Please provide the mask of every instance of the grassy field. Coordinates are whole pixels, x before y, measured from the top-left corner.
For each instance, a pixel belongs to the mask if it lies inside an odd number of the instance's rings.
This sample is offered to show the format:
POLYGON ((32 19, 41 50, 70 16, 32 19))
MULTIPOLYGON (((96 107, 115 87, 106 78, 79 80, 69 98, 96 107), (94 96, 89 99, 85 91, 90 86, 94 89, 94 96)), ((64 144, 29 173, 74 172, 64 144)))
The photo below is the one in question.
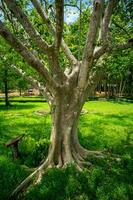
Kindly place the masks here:
MULTIPOLYGON (((106 151, 108 156, 104 159, 100 160, 101 159, 87 158, 93 163, 92 167, 81 172, 77 172, 73 166, 69 166, 67 169, 61 170, 54 169, 48 171, 39 185, 35 187, 30 187, 27 194, 21 199, 30 200, 75 200, 128 200, 132 199, 133 193, 133 112, 133 104, 124 102, 107 102, 91 101, 86 103, 84 107, 89 113, 80 116, 79 131, 79 135, 82 145, 91 150, 102 150, 106 151), (116 160, 111 155, 121 158, 116 160)), ((51 125, 50 115, 48 114, 49 108, 47 103, 12 103, 12 106, 7 110, 2 102, 0 104, 0 200, 7 200, 12 190, 30 173, 31 169, 39 165, 42 159, 47 155, 51 125), (26 134, 19 146, 21 154, 21 158, 15 161, 12 157, 12 153, 10 148, 5 147, 5 143, 11 139, 22 134, 26 134)))

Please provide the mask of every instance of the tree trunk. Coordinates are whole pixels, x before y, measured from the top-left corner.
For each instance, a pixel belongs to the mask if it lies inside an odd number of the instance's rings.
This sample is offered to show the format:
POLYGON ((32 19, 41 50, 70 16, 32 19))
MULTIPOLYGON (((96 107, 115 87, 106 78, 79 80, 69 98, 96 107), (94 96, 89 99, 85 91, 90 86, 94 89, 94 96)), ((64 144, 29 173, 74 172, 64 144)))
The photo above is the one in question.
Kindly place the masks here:
POLYGON ((59 99, 59 101, 56 106, 53 106, 52 113, 52 128, 51 137, 50 139, 51 143, 49 148, 49 152, 47 160, 48 161, 48 165, 60 167, 64 166, 70 163, 75 163, 80 166, 82 160, 83 154, 82 150, 79 148, 80 146, 78 141, 77 130, 78 121, 81 109, 81 108, 76 111, 75 110, 75 105, 73 108, 73 105, 67 104, 62 101, 62 99, 59 99))
POLYGON ((6 68, 5 69, 4 80, 5 94, 5 105, 8 106, 9 106, 8 92, 8 79, 7 81, 8 72, 6 68))
POLYGON ((121 75, 121 78, 119 88, 119 97, 123 96, 122 95, 122 89, 123 81, 123 77, 121 75))
POLYGON ((60 168, 65 167, 69 164, 70 164, 74 163, 77 168, 77 169, 81 170, 84 166, 85 165, 89 166, 92 164, 84 161, 85 157, 87 157, 87 155, 101 156, 101 153, 96 151, 89 151, 80 145, 78 138, 78 133, 77 129, 79 118, 82 108, 83 105, 87 95, 86 95, 82 98, 76 98, 77 94, 76 96, 73 91, 72 93, 74 94, 70 95, 67 95, 65 91, 63 96, 63 94, 55 98, 56 99, 54 103, 51 107, 52 122, 52 126, 51 133, 49 150, 48 155, 45 161, 31 174, 15 189, 11 195, 13 197, 19 194, 23 188, 27 187, 29 183, 33 180, 33 177, 36 177, 34 183, 36 184, 41 181, 42 176, 45 170, 50 167, 55 167, 60 168))
POLYGON ((19 95, 22 96, 22 91, 20 87, 19 90, 19 95))
POLYGON ((126 79, 125 81, 124 79, 123 84, 121 91, 121 95, 123 96, 124 95, 125 96, 124 92, 126 84, 126 79))
POLYGON ((79 118, 82 108, 84 100, 84 98, 80 98, 80 100, 77 96, 77 93, 70 94, 70 92, 66 93, 67 92, 62 92, 55 101, 56 101, 54 105, 53 104, 51 108, 52 118, 52 128, 50 142, 51 142, 48 155, 46 162, 51 166, 55 166, 60 167, 66 166, 68 164, 75 163, 78 167, 80 166, 81 168, 82 161, 86 155, 78 140, 78 133, 77 129, 79 118))

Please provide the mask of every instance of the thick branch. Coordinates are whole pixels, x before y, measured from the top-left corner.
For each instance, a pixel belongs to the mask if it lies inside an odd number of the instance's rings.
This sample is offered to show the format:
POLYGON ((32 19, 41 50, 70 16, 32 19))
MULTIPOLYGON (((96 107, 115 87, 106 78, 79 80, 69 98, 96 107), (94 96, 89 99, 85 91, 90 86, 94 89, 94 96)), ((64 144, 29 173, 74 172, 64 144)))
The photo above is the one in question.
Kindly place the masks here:
POLYGON ((103 44, 107 42, 108 39, 109 25, 112 13, 115 7, 119 1, 120 0, 109 0, 109 2, 105 10, 105 11, 102 23, 101 32, 101 36, 100 38, 103 44))
POLYGON ((0 21, 0 34, 14 49, 26 60, 28 64, 38 71, 39 74, 44 77, 49 87, 54 88, 56 87, 56 85, 52 78, 50 76, 47 69, 45 67, 38 57, 36 56, 32 53, 17 39, 5 26, 1 20, 0 21))
POLYGON ((57 0, 55 1, 56 13, 56 35, 55 46, 58 50, 59 49, 61 44, 63 31, 64 19, 64 0, 57 0))
POLYGON ((85 45, 83 57, 83 61, 85 60, 89 62, 91 57, 92 57, 95 45, 96 38, 98 30, 100 23, 101 16, 103 7, 103 0, 96 0, 94 1, 93 10, 92 17, 91 17, 89 29, 87 37, 86 45, 85 45))
POLYGON ((16 24, 14 19, 13 18, 12 13, 9 12, 4 2, 4 0, 1 0, 1 4, 0 8, 3 12, 5 20, 6 18, 10 21, 8 22, 11 22, 12 29, 15 31, 16 31, 16 24))
MULTIPOLYGON (((39 2, 37 1, 39 0, 31 0, 31 1, 39 14, 44 22, 45 23, 46 23, 50 31, 55 35, 55 28, 49 18, 46 13, 42 8, 39 2)), ((61 45, 64 52, 69 61, 73 64, 76 64, 77 63, 77 59, 75 58, 67 45, 63 39, 62 40, 61 45)))
POLYGON ((45 53, 48 53, 49 47, 47 43, 41 38, 39 33, 35 30, 31 23, 25 14, 19 6, 17 6, 16 2, 13 0, 12 1, 8 0, 4 0, 7 5, 7 6, 9 9, 16 17, 23 27, 25 31, 29 34, 30 38, 39 46, 40 50, 41 50, 45 53))
POLYGON ((93 55, 94 59, 99 59, 107 50, 108 45, 102 45, 104 46, 96 47, 94 51, 94 57, 93 55))
MULTIPOLYGON (((11 0, 6 0, 4 1, 8 4, 7 5, 11 11, 12 12, 13 12, 19 21, 23 26, 25 30, 26 30, 30 37, 40 48, 43 52, 48 54, 50 66, 51 66, 51 69, 54 75, 55 73, 59 80, 62 76, 63 78, 62 72, 61 70, 58 62, 57 59, 55 59, 57 56, 54 56, 54 52, 51 47, 50 49, 47 44, 41 38, 38 32, 34 29, 32 25, 25 14, 23 13, 22 9, 17 6, 15 0, 9 1, 11 0), (54 63, 53 61, 54 60, 54 63)), ((61 37, 58 35, 57 35, 57 36, 61 37)), ((61 38, 60 39, 61 41, 61 38)))
POLYGON ((114 51, 123 50, 130 48, 133 48, 133 43, 128 42, 124 44, 118 44, 114 46, 112 45, 113 46, 109 45, 111 46, 108 45, 102 46, 96 49, 94 53, 94 59, 98 59, 105 53, 113 53, 114 51))
POLYGON ((34 87, 38 89, 39 89, 42 94, 46 99, 49 103, 50 101, 50 105, 53 101, 53 98, 49 92, 48 92, 46 87, 39 82, 39 81, 35 79, 31 76, 29 76, 25 73, 27 72, 25 72, 21 69, 13 65, 11 65, 11 69, 12 68, 20 75, 26 80, 30 82, 33 86, 34 87))
POLYGON ((112 53, 116 51, 123 50, 130 48, 133 48, 133 43, 127 42, 128 43, 118 44, 114 46, 112 45, 111 47, 111 45, 108 47, 106 52, 108 53, 112 53))
POLYGON ((79 86, 80 90, 83 90, 87 82, 88 76, 88 72, 90 67, 91 69, 93 58, 93 54, 95 46, 95 42, 98 31, 98 30, 100 23, 101 15, 103 7, 103 0, 95 0, 94 3, 93 7, 93 11, 90 23, 87 39, 86 44, 84 50, 83 57, 83 61, 81 65, 79 76, 79 86))
POLYGON ((109 25, 112 13, 117 4, 118 4, 119 0, 109 0, 109 2, 105 10, 104 16, 102 21, 101 28, 100 39, 102 43, 102 46, 98 47, 95 48, 94 55, 94 59, 97 59, 110 49, 114 48, 113 47, 109 47, 108 41, 109 25))

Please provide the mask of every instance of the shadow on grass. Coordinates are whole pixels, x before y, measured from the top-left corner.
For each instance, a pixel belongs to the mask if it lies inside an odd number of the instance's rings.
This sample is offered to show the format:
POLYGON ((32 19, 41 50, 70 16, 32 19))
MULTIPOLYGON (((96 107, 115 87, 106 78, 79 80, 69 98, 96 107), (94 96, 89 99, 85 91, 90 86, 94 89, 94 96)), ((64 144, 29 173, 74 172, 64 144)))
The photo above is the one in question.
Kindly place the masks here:
POLYGON ((0 111, 6 111, 9 110, 7 111, 11 110, 11 111, 15 110, 16 112, 16 110, 29 109, 37 107, 36 105, 32 103, 33 104, 13 104, 7 107, 4 105, 0 105, 0 111))
MULTIPOLYGON (((132 127, 133 123, 133 117, 132 113, 125 114, 121 113, 117 114, 107 114, 109 113, 105 114, 107 113, 104 114, 100 113, 96 113, 93 115, 97 118, 95 119, 91 120, 93 119, 87 120, 89 119, 89 115, 88 114, 88 119, 86 119, 86 116, 82 116, 80 119, 80 121, 82 124, 82 125, 87 127, 90 123, 90 121, 92 125, 93 123, 95 128, 95 123, 98 124, 96 123, 100 124, 98 123, 105 124, 109 124, 110 122, 110 125, 114 125, 112 124, 116 125, 125 126, 130 127, 128 126, 132 127)), ((90 115, 91 117, 91 114, 90 115)))
POLYGON ((109 101, 109 102, 117 104, 127 105, 128 102, 128 104, 133 103, 133 100, 111 100, 113 101, 109 101))
MULTIPOLYGON (((128 126, 126 127, 132 126, 133 117, 132 113, 125 114, 121 113, 117 114, 108 114, 96 113, 96 117, 97 116, 101 117, 100 121, 104 124, 105 123, 109 123, 113 125, 113 124, 116 125, 125 126, 123 127, 128 126)), ((98 121, 97 119, 96 121, 98 121)))
POLYGON ((113 151, 114 153, 118 153, 122 154, 123 152, 127 150, 128 152, 133 150, 132 148, 130 148, 133 141, 133 130, 132 126, 133 124, 132 119, 132 114, 121 114, 117 115, 113 114, 102 114, 98 113, 96 114, 85 119, 85 116, 84 116, 80 118, 80 122, 79 129, 80 129, 79 133, 79 137, 81 142, 84 147, 94 150, 96 150, 101 149, 99 150, 109 149, 113 151))
POLYGON ((37 120, 34 116, 29 119, 29 117, 24 117, 23 120, 22 120, 18 118, 16 119, 17 118, 10 119, 10 117, 8 118, 4 118, 4 114, 3 116, 0 116, 0 154, 2 155, 6 155, 10 154, 11 157, 10 151, 11 153, 11 149, 5 147, 4 144, 10 140, 18 136, 19 135, 25 134, 25 138, 30 138, 31 140, 32 141, 28 140, 28 144, 26 145, 32 146, 29 144, 33 142, 35 143, 42 139, 46 139, 47 141, 50 137, 51 127, 51 125, 49 121, 47 121, 46 117, 44 117, 40 118, 40 121, 35 121, 37 120), (27 121, 27 120, 29 120, 28 124, 27 121))

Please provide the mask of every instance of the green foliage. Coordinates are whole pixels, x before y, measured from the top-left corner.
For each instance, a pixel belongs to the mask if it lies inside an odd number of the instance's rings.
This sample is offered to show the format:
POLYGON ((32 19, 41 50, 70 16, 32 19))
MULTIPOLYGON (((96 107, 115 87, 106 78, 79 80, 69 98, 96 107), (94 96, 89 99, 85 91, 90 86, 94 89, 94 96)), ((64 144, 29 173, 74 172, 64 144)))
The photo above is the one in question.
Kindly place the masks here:
POLYGON ((76 170, 74 166, 69 166, 68 168, 64 169, 49 169, 45 174, 45 176, 42 181, 38 186, 34 188, 34 187, 29 188, 28 192, 24 199, 26 200, 31 199, 42 199, 53 200, 51 199, 60 200, 64 200, 71 199, 75 200, 84 199, 90 195, 91 190, 86 183, 87 183, 88 180, 86 176, 87 174, 88 173, 84 172, 83 173, 76 170))
POLYGON ((30 187, 24 199, 26 200, 33 199, 37 199, 44 200, 42 199, 53 200, 51 199, 60 200, 95 200, 93 199, 100 200, 111 200, 109 199, 118 200, 130 200, 132 196, 133 192, 132 181, 130 177, 129 178, 130 174, 127 168, 120 162, 116 162, 116 160, 112 160, 108 157, 102 161, 98 162, 98 160, 92 160, 94 165, 90 170, 85 170, 81 172, 77 171, 74 166, 70 166, 65 169, 51 169, 46 172, 44 177, 39 185, 30 187))
POLYGON ((83 58, 82 57, 82 54, 86 40, 86 37, 88 29, 90 16, 90 9, 86 9, 86 11, 85 9, 81 15, 81 18, 77 18, 79 19, 73 23, 72 24, 68 26, 69 25, 65 25, 65 30, 66 30, 64 34, 65 39, 68 45, 75 56, 79 59, 83 58))
POLYGON ((20 148, 21 153, 22 151, 21 158, 22 156, 22 160, 21 162, 28 166, 37 166, 39 165, 41 161, 45 159, 48 153, 48 148, 50 143, 49 140, 44 138, 45 139, 39 139, 39 141, 34 141, 36 140, 31 137, 32 136, 27 136, 22 142, 20 148))
POLYGON ((7 79, 8 85, 8 90, 12 90, 19 89, 24 90, 28 87, 29 83, 29 82, 25 80, 16 73, 11 67, 11 65, 15 65, 23 69, 25 65, 26 68, 27 66, 14 50, 9 47, 5 41, 1 38, 0 39, 0 83, 1 81, 0 87, 0 91, 1 89, 4 93, 4 80, 7 79))
POLYGON ((25 176, 26 179, 26 176, 30 173, 28 172, 27 172, 23 166, 19 165, 19 163, 15 162, 15 163, 11 160, 5 156, 0 156, 0 187, 0 199, 3 200, 7 200, 13 189, 13 188, 17 187, 18 184, 22 181, 25 176))

